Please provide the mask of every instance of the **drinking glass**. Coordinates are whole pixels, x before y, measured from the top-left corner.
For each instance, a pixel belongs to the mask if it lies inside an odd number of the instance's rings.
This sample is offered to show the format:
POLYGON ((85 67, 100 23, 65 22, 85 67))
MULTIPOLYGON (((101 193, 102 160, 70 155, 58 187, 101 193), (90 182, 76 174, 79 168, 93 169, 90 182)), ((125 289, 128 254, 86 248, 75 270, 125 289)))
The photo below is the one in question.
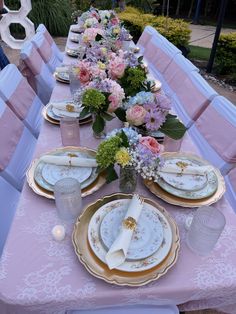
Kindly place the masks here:
POLYGON ((69 69, 69 76, 70 86, 70 90, 73 100, 74 98, 74 96, 78 89, 79 90, 81 88, 81 84, 79 79, 78 76, 77 68, 73 66, 72 65, 69 69))
POLYGON ((180 140, 175 140, 171 138, 166 135, 165 134, 163 142, 164 148, 165 151, 168 152, 179 152, 180 150, 183 139, 184 138, 178 139, 180 140))
POLYGON ((224 228, 226 221, 224 215, 216 208, 208 206, 201 206, 196 212, 194 216, 190 227, 187 234, 187 244, 190 249, 196 253, 200 255, 205 255, 209 254, 214 247, 224 228))
POLYGON ((82 204, 81 189, 80 184, 76 179, 72 178, 64 178, 58 181, 57 181, 54 187, 54 193, 57 211, 58 215, 60 219, 66 222, 74 222, 80 213, 82 208, 82 204))
POLYGON ((78 118, 66 117, 62 117, 60 120, 60 125, 62 144, 64 146, 80 146, 80 131, 79 120, 78 118))

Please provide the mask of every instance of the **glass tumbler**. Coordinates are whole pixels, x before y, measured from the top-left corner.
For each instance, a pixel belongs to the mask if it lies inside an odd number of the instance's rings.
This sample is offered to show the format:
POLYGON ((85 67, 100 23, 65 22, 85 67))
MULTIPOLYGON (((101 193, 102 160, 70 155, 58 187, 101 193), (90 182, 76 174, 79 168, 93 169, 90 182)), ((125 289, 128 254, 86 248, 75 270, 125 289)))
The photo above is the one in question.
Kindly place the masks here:
POLYGON ((187 244, 190 249, 196 253, 200 255, 206 255, 210 253, 214 247, 223 230, 225 226, 226 222, 224 215, 217 209, 213 207, 207 206, 201 206, 196 212, 194 216, 190 227, 187 234, 187 244))
POLYGON ((58 181, 57 181, 54 187, 54 193, 57 211, 58 215, 60 219, 66 222, 74 222, 80 213, 82 208, 82 204, 81 189, 80 184, 76 179, 72 178, 64 178, 58 181))
POLYGON ((80 131, 79 120, 78 118, 66 117, 62 117, 60 120, 60 125, 62 144, 64 146, 80 146, 80 131))
POLYGON ((73 66, 72 65, 69 69, 69 76, 70 86, 70 90, 72 97, 73 101, 74 100, 74 96, 77 91, 81 88, 81 84, 79 79, 78 76, 77 68, 73 66))

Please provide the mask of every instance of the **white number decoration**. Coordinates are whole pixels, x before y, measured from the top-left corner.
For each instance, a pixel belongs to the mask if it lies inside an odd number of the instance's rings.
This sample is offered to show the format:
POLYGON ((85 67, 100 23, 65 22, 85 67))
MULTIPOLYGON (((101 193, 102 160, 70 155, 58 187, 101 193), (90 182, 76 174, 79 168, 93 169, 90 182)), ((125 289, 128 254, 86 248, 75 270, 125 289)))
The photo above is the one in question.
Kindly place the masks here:
POLYGON ((8 11, 8 13, 2 16, 2 18, 0 22, 0 32, 2 40, 13 49, 20 49, 23 44, 26 40, 28 40, 35 34, 35 30, 33 22, 27 17, 28 13, 32 10, 31 0, 20 0, 21 6, 19 10, 17 11, 10 10, 5 6, 4 6, 8 11), (25 38, 23 39, 16 39, 11 35, 9 26, 13 23, 20 24, 24 27, 25 31, 25 38))

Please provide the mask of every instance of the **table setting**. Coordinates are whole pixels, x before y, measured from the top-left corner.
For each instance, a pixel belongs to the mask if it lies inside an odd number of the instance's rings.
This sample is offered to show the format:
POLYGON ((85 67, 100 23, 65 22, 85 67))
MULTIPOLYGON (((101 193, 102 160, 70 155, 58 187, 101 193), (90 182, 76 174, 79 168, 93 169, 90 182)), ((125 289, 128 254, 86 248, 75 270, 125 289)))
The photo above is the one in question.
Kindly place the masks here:
MULTIPOLYGON (((85 309, 141 303, 143 299, 149 304, 177 304, 184 310, 205 308, 214 300, 216 307, 223 309, 220 302, 220 294, 226 277, 218 278, 218 270, 229 257, 227 266, 236 271, 232 255, 236 244, 228 245, 229 239, 235 239, 234 215, 224 195, 226 189, 223 177, 218 169, 202 158, 187 133, 187 129, 173 112, 171 100, 163 91, 161 82, 150 79, 146 65, 139 53, 139 48, 130 43, 132 39, 113 11, 100 11, 93 8, 80 16, 78 24, 70 27, 63 63, 54 73, 56 84, 50 102, 41 110, 44 121, 38 141, 34 158, 26 174, 26 182, 6 248, 0 266, 0 289, 4 302, 12 304, 11 300, 16 300, 20 311, 37 313, 39 309, 45 313, 62 313, 72 308, 85 309), (173 142, 182 140, 178 151, 168 152, 165 146, 165 137, 173 142), (18 276, 14 267, 13 258, 26 263, 18 276), (209 293, 209 284, 212 280, 217 297, 209 293), (21 249, 14 250, 16 245, 31 252, 32 256, 26 256, 21 249), (15 289, 9 290, 13 280, 15 289)), ((225 302, 225 309, 232 304, 225 302)))

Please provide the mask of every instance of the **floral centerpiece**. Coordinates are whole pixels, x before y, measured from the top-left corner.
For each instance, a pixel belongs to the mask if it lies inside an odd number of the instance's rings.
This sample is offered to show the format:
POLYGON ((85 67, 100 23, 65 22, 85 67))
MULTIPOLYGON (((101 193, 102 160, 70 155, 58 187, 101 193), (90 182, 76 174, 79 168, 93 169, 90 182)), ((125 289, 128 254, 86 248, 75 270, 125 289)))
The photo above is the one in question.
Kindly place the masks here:
POLYGON ((90 113, 94 116, 94 120, 92 128, 95 134, 99 134, 103 131, 105 126, 105 122, 113 119, 115 114, 117 114, 117 111, 122 104, 122 102, 125 96, 123 90, 120 85, 116 82, 108 78, 103 80, 95 80, 89 83, 85 88, 85 90, 82 96, 82 106, 84 107, 81 113, 81 119, 89 113, 90 113))
MULTIPOLYGON (((115 168, 115 165, 119 165, 123 170, 127 167, 131 167, 144 178, 152 179, 157 171, 161 160, 160 155, 163 150, 163 146, 158 143, 153 137, 143 137, 131 128, 124 128, 112 131, 103 142, 101 142, 98 148, 96 156, 99 171, 106 170, 107 176, 106 178, 108 183, 118 178, 115 168)), ((129 177, 126 177, 126 181, 130 181, 129 177)))
POLYGON ((169 99, 164 95, 158 93, 144 92, 138 92, 135 96, 130 98, 124 105, 124 109, 126 113, 125 117, 127 122, 132 126, 137 127, 144 134, 151 134, 152 132, 159 131, 172 138, 176 140, 182 138, 186 130, 185 126, 180 122, 176 116, 169 113, 171 107, 171 103, 169 99))

